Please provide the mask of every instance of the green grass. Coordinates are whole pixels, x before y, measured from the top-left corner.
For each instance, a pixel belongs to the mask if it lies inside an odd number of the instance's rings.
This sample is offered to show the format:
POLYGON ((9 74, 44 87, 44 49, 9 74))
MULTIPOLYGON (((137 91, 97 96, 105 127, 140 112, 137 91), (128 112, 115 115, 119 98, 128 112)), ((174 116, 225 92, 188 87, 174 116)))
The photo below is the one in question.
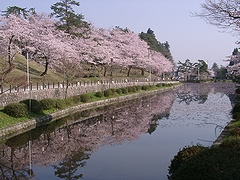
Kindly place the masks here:
MULTIPOLYGON (((230 125, 232 126, 229 126, 228 132, 228 136, 230 136, 236 133, 237 133, 237 131, 240 127, 240 121, 239 120, 234 122, 230 125)), ((240 136, 240 132, 239 130, 239 134, 240 136)))
MULTIPOLYGON (((29 69, 31 81, 33 83, 39 83, 56 82, 60 81, 63 79, 61 74, 53 71, 51 70, 49 70, 47 75, 43 76, 40 76, 41 74, 44 70, 44 66, 39 64, 36 62, 32 60, 30 60, 29 63, 29 69)), ((26 83, 27 81, 26 70, 27 72, 26 64, 26 60, 23 56, 17 55, 15 59, 16 59, 15 62, 16 65, 14 69, 7 75, 7 79, 6 79, 8 83, 3 84, 6 86, 10 85, 16 85, 22 83, 26 83)), ((4 60, 0 59, 0 63, 4 62, 2 61, 4 60)), ((0 73, 1 75, 1 70, 0 73)))
POLYGON ((20 122, 25 122, 29 120, 29 117, 15 118, 8 115, 2 112, 4 111, 0 110, 0 129, 1 129, 5 127, 7 127, 20 122))

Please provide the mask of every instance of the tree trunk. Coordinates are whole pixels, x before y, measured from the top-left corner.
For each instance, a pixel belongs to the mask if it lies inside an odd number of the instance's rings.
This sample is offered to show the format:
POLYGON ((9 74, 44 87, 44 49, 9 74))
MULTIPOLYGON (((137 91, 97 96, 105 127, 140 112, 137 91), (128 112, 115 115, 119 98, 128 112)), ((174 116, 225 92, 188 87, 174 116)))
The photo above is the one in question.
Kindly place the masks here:
POLYGON ((13 70, 15 66, 13 62, 11 61, 13 61, 13 57, 11 57, 11 46, 14 35, 10 38, 8 46, 8 66, 7 70, 2 73, 0 77, 0 87, 2 87, 3 83, 4 82, 7 75, 13 70))
POLYGON ((144 76, 145 74, 144 68, 141 68, 141 75, 144 76))
POLYGON ((121 65, 120 73, 122 73, 123 69, 123 67, 121 65))
POLYGON ((48 68, 49 63, 47 58, 45 58, 45 68, 44 72, 39 76, 43 76, 47 74, 48 68))
POLYGON ((130 76, 130 72, 132 68, 132 66, 129 66, 127 74, 127 78, 128 77, 130 76))
POLYGON ((67 97, 68 89, 69 85, 69 81, 67 76, 66 85, 65 84, 66 87, 64 93, 64 99, 68 98, 67 97))
POLYGON ((104 72, 103 76, 105 77, 107 72, 107 69, 104 65, 104 72))

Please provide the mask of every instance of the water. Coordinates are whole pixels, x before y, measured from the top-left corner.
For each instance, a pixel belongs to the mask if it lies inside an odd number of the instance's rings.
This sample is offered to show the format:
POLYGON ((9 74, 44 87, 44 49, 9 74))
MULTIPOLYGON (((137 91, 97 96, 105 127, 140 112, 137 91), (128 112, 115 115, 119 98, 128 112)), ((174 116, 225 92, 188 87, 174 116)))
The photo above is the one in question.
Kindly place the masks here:
POLYGON ((98 180, 129 180, 137 179, 166 180, 168 173, 168 167, 171 161, 178 151, 184 147, 193 144, 201 144, 205 146, 211 146, 226 125, 231 119, 230 112, 232 108, 232 103, 229 98, 234 94, 235 86, 231 83, 221 83, 217 84, 185 84, 179 89, 159 95, 86 111, 64 118, 52 124, 44 126, 10 139, 1 145, 0 170, 0 179, 34 179, 39 180, 52 179, 75 179, 98 180))

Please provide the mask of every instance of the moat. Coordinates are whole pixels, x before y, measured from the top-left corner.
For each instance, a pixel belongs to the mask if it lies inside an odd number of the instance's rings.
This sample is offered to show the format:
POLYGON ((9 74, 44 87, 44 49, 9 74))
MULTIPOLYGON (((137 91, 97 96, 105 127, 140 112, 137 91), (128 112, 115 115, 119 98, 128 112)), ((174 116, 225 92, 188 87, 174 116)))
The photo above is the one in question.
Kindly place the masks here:
POLYGON ((211 146, 227 124, 231 121, 231 113, 235 88, 235 84, 231 83, 206 83, 202 84, 183 84, 180 88, 154 96, 141 98, 122 103, 84 111, 73 115, 68 116, 52 123, 38 128, 9 139, 0 145, 0 179, 34 179, 38 180, 51 179, 78 179, 101 180, 122 179, 126 180, 139 179, 160 179, 162 180, 167 179, 168 172, 168 168, 174 156, 181 149, 185 146, 199 144, 206 146, 211 146))

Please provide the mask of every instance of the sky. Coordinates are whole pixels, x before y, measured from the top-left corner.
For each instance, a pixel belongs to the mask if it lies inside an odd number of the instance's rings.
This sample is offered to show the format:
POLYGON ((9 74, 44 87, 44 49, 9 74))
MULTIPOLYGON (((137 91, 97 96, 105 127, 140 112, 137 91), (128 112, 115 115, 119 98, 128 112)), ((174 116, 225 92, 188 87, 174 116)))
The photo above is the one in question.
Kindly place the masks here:
MULTIPOLYGON (((188 59, 192 62, 196 62, 199 60, 203 60, 208 63, 210 69, 215 61, 219 66, 221 65, 225 66, 229 64, 224 61, 229 54, 230 56, 234 48, 238 48, 237 42, 239 38, 212 25, 208 24, 201 18, 193 17, 191 13, 197 12, 201 12, 201 4, 205 2, 205 0, 75 0, 80 2, 80 6, 74 8, 76 13, 83 14, 85 21, 91 22, 94 26, 107 29, 117 26, 124 28, 128 28, 136 33, 147 32, 148 28, 152 29, 158 41, 162 43, 168 41, 173 58, 176 63, 180 61, 183 62, 188 59)), ((45 13, 49 14, 53 11, 49 8, 59 0, 0 0, 0 10, 2 11, 6 10, 8 6, 16 6, 28 9, 34 7, 37 13, 45 13)))

